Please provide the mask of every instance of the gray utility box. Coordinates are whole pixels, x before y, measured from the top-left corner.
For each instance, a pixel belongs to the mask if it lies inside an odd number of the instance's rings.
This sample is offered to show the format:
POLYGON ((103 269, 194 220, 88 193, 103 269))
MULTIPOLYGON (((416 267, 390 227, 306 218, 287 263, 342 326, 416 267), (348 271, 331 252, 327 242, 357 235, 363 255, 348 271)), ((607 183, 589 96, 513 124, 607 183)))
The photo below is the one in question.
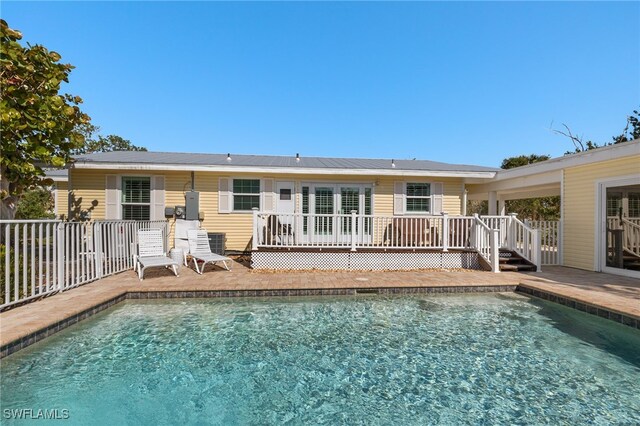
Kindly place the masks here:
POLYGON ((186 215, 185 220, 199 220, 199 192, 194 191, 186 192, 185 198, 186 202, 185 201, 186 207, 186 215))
POLYGON ((208 237, 210 248, 213 253, 221 255, 225 255, 226 246, 225 248, 226 234, 224 233, 207 233, 208 237))

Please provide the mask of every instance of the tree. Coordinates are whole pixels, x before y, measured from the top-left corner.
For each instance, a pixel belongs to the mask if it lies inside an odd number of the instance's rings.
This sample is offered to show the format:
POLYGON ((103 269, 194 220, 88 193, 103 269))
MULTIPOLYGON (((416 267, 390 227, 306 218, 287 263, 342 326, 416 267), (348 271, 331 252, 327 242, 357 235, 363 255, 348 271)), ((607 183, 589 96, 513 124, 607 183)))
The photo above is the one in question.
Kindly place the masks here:
POLYGON ((504 169, 509 169, 526 165, 550 159, 550 155, 543 155, 532 154, 528 155, 523 155, 512 157, 506 158, 502 161, 501 168, 504 169))
POLYGON ((72 154, 77 155, 98 152, 127 151, 147 151, 147 148, 134 145, 128 140, 116 135, 109 135, 105 136, 99 135, 100 128, 90 123, 84 123, 76 127, 76 131, 82 134, 85 140, 83 145, 72 150, 72 154))
POLYGON ((565 130, 553 129, 551 130, 555 133, 561 135, 570 139, 574 146, 574 151, 566 151, 565 155, 596 149, 605 146, 627 142, 638 139, 640 139, 640 113, 638 110, 634 110, 627 118, 625 127, 619 135, 612 137, 613 142, 605 143, 601 145, 590 140, 584 141, 583 136, 575 135, 567 125, 563 123, 562 126, 565 130))
POLYGON ((21 195, 30 188, 51 183, 44 176, 43 166, 63 167, 69 161, 72 150, 82 145, 84 141, 83 135, 75 130, 78 126, 89 122, 91 118, 80 110, 81 97, 60 93, 61 83, 66 82, 73 68, 71 64, 60 63, 61 58, 59 54, 40 45, 21 45, 22 33, 10 28, 5 20, 0 20, 0 86, 2 90, 0 101, 0 115, 2 130, 0 165, 0 212, 2 218, 14 218, 21 195))
POLYGON ((29 190, 22 195, 15 217, 18 219, 51 219, 55 217, 54 211, 54 201, 52 193, 48 189, 42 188, 36 188, 29 190))
POLYGON ((627 117, 627 123, 621 134, 612 138, 615 144, 631 141, 636 139, 640 139, 640 113, 638 110, 634 110, 632 114, 627 117))
POLYGON ((90 123, 86 123, 78 126, 76 130, 84 136, 85 142, 82 146, 77 148, 72 151, 74 155, 98 152, 127 151, 147 151, 147 148, 134 145, 128 140, 116 135, 108 135, 106 136, 98 135, 100 128, 90 123))

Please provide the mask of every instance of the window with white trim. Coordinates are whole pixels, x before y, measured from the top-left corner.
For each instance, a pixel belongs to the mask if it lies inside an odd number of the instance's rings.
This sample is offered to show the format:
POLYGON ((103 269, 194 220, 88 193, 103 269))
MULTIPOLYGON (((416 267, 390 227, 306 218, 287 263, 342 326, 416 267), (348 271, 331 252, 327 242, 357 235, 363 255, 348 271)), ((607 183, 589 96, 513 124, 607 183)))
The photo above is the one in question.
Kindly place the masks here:
POLYGON ((122 197, 121 201, 122 215, 122 220, 150 220, 151 204, 151 177, 122 177, 122 197))
POLYGON ((233 211, 250 211, 254 208, 260 208, 260 179, 233 179, 233 211))
POLYGON ((405 202, 405 211, 408 213, 431 213, 431 187, 430 183, 413 183, 406 183, 405 202))

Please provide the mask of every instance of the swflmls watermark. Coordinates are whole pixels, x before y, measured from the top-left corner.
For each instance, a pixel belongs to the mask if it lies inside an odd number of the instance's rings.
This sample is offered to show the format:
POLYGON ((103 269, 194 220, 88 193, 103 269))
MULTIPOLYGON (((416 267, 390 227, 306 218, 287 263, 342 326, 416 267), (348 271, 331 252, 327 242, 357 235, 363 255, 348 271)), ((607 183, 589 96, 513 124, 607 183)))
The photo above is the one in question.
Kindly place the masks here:
POLYGON ((15 409, 3 409, 2 416, 4 419, 23 420, 65 420, 70 418, 70 414, 68 409, 43 409, 21 408, 17 408, 15 409))

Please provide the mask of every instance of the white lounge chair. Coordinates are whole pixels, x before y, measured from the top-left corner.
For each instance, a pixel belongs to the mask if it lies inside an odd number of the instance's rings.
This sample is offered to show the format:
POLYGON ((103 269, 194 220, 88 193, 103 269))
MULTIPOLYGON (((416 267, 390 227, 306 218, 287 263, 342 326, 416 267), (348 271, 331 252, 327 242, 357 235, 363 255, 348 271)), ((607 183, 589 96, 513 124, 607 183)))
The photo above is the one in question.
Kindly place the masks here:
MULTIPOLYGON (((214 264, 220 261, 228 271, 230 271, 231 259, 227 257, 212 253, 210 247, 206 230, 190 230, 187 232, 189 247, 189 254, 192 258, 196 272, 202 274, 207 263, 211 263, 214 264), (198 262, 199 260, 204 262, 201 268, 198 267, 198 262)), ((187 265, 186 256, 185 257, 185 266, 187 265)))
POLYGON ((171 268, 176 276, 179 276, 178 271, 179 263, 168 257, 164 249, 163 237, 161 229, 144 229, 138 231, 138 253, 135 260, 135 268, 141 281, 143 278, 145 269, 152 267, 164 267, 171 268))

